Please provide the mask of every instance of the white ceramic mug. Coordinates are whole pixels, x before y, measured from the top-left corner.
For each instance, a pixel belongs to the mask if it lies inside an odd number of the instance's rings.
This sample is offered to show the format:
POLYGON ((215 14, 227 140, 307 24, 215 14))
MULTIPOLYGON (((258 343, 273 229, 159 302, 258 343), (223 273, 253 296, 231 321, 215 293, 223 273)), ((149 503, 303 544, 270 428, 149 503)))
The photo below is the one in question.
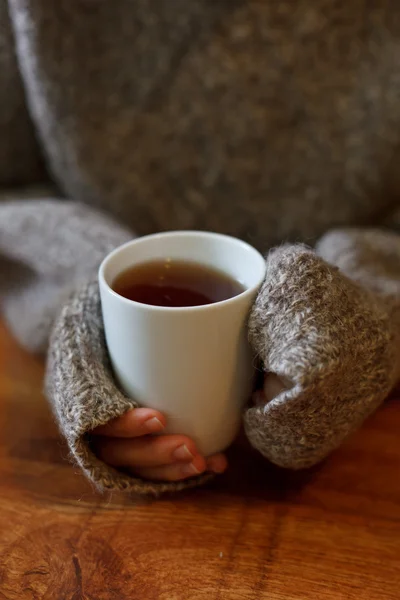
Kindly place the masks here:
POLYGON ((205 456, 227 449, 239 429, 242 409, 251 394, 254 372, 253 359, 247 340, 246 324, 249 311, 265 275, 265 262, 261 254, 244 242, 228 236, 205 232, 183 231, 156 234, 137 239, 118 248, 105 258, 99 270, 99 280, 106 341, 116 379, 125 393, 140 405, 160 410, 167 418, 166 433, 178 433, 187 435, 195 441, 200 452, 205 456), (202 306, 174 308, 146 305, 125 298, 113 291, 112 286, 117 276, 133 265, 166 258, 196 262, 219 270, 239 281, 244 287, 243 293, 223 301, 202 306))

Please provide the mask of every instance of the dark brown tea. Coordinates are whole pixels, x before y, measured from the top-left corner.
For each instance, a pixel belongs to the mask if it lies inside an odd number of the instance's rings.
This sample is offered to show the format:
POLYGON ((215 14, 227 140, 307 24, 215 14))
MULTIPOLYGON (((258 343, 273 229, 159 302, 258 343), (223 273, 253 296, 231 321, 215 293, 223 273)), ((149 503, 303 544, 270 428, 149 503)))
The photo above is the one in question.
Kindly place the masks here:
POLYGON ((128 299, 148 305, 168 307, 186 307, 206 305, 222 301, 238 295, 245 290, 242 284, 220 271, 197 263, 174 260, 155 260, 130 267, 117 277, 112 286, 115 292, 128 299))

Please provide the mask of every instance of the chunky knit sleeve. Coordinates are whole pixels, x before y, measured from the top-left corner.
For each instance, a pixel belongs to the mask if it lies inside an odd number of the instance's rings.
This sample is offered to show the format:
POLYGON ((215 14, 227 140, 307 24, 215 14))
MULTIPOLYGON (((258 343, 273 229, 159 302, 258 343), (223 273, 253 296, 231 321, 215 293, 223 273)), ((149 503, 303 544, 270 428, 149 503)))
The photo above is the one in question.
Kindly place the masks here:
POLYGON ((244 417, 247 434, 253 446, 274 463, 288 468, 304 468, 321 461, 363 422, 381 403, 400 379, 400 236, 390 231, 374 229, 349 229, 329 232, 319 242, 315 252, 306 246, 283 246, 270 252, 267 259, 267 276, 250 318, 250 335, 252 343, 266 373, 266 385, 263 393, 257 395, 257 404, 248 410, 244 417))
POLYGON ((77 203, 48 198, 24 200, 0 202, 0 257, 1 306, 4 317, 21 344, 32 351, 44 353, 48 350, 46 382, 46 390, 61 429, 69 445, 72 457, 100 490, 115 489, 136 493, 157 495, 162 492, 178 490, 198 485, 207 479, 207 475, 180 483, 157 483, 147 482, 111 468, 96 457, 90 447, 90 432, 137 405, 122 394, 114 383, 105 344, 96 269, 104 256, 115 247, 131 239, 134 235, 100 213, 77 203))
POLYGON ((75 289, 80 282, 92 277, 105 254, 118 245, 132 238, 132 234, 102 214, 80 204, 50 197, 32 198, 25 191, 23 200, 0 197, 0 267, 2 276, 0 284, 2 312, 20 343, 33 352, 46 353, 49 335, 54 319, 62 304, 75 289))

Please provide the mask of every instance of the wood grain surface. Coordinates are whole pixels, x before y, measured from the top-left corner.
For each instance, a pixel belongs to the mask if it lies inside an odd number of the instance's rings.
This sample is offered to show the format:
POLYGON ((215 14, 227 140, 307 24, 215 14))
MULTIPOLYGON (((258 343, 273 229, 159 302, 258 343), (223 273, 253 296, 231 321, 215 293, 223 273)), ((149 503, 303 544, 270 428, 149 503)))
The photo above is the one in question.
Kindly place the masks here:
POLYGON ((400 401, 392 398, 333 456, 317 469, 302 473, 290 473, 273 467, 245 446, 238 444, 230 451, 231 467, 227 474, 205 489, 146 503, 118 496, 99 497, 75 467, 68 462, 68 454, 41 392, 43 372, 42 362, 21 350, 0 323, 0 600, 202 600, 399 600, 400 593, 400 401))

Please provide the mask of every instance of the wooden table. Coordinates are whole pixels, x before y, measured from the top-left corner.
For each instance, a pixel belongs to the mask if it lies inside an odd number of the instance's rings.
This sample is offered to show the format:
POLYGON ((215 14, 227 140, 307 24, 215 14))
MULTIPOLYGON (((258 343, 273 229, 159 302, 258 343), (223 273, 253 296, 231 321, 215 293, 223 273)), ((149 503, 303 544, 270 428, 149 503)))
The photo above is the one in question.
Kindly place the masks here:
POLYGON ((207 488, 148 503, 130 501, 122 496, 99 497, 75 467, 68 463, 66 450, 41 392, 43 364, 20 349, 0 323, 0 599, 5 600, 195 600, 379 600, 400 599, 400 402, 393 398, 355 435, 323 465, 309 472, 291 473, 272 467, 249 449, 232 448, 230 471, 207 488))

